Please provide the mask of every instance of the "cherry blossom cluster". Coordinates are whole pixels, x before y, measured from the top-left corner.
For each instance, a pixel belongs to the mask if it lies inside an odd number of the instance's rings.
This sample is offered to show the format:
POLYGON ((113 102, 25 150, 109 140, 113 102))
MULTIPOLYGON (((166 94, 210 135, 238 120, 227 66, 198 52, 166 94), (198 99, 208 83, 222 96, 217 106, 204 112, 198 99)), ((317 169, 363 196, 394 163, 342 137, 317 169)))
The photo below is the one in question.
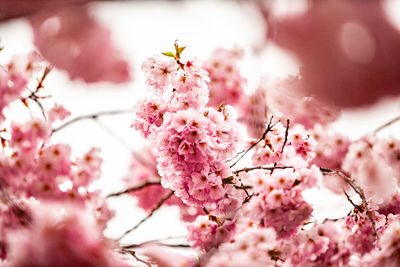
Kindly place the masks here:
POLYGON ((228 266, 398 266, 400 256, 400 141, 394 137, 380 138, 376 132, 354 140, 334 130, 332 124, 340 114, 335 107, 304 94, 306 84, 302 76, 292 76, 276 81, 263 80, 253 94, 245 95, 246 80, 240 72, 241 49, 216 49, 205 62, 182 58, 184 48, 175 43, 175 52, 166 52, 149 58, 141 65, 150 95, 135 106, 136 116, 132 124, 150 143, 139 152, 132 152, 132 162, 124 181, 126 189, 104 196, 94 183, 100 177, 102 161, 99 149, 93 148, 82 155, 75 155, 68 144, 54 142, 53 135, 66 125, 79 119, 64 121, 71 113, 44 93, 44 82, 51 70, 38 54, 12 58, 10 63, 0 67, 1 82, 0 93, 1 112, 0 191, 0 258, 2 266, 102 266, 171 266, 170 259, 183 266, 223 267, 228 266), (119 241, 137 228, 163 206, 177 206, 187 229, 186 244, 170 244, 155 240, 131 244, 119 241), (108 208, 106 199, 128 194, 137 200, 137 206, 147 212, 146 217, 115 240, 105 237, 103 233, 114 212, 108 208), (348 201, 348 211, 341 216, 316 219, 319 209, 306 195, 317 190, 329 191, 348 201), (33 117, 29 120, 17 123, 8 112, 12 102, 20 102, 33 117), (175 248, 190 248, 193 253, 185 256, 175 252, 175 248), (41 111, 34 114, 33 105, 41 111))
POLYGON ((209 73, 210 81, 209 86, 210 96, 209 105, 214 107, 222 104, 227 104, 235 106, 243 102, 244 90, 247 81, 241 74, 238 61, 242 59, 244 52, 241 48, 236 47, 230 50, 222 48, 216 49, 204 63, 205 70, 209 73))
POLYGON ((224 183, 224 178, 231 176, 229 165, 224 162, 234 155, 240 137, 236 120, 236 111, 230 106, 221 105, 218 109, 207 107, 209 91, 207 85, 209 78, 206 70, 202 68, 198 62, 188 60, 184 62, 179 53, 185 48, 176 47, 176 54, 169 58, 171 52, 165 53, 166 57, 151 57, 143 64, 142 68, 146 77, 146 83, 153 92, 153 96, 139 105, 147 108, 138 111, 137 118, 133 124, 135 128, 141 130, 144 136, 149 138, 157 149, 157 161, 162 185, 173 190, 176 196, 180 197, 184 203, 189 205, 210 207, 222 200, 232 187, 231 185, 224 183), (153 102, 154 96, 158 96, 157 100, 153 102))
POLYGON ((31 205, 32 213, 31 211, 32 222, 28 227, 19 229, 10 233, 8 237, 9 241, 8 245, 9 249, 7 257, 8 260, 5 266, 42 266, 46 267, 55 266, 110 266, 126 267, 131 266, 123 259, 122 255, 117 253, 117 245, 108 240, 104 239, 101 229, 85 209, 70 204, 62 203, 57 203, 42 202, 31 205))
MULTIPOLYGON (((169 61, 171 65, 175 64, 174 70, 158 71, 169 64, 165 62, 168 58, 157 64, 155 58, 150 59, 154 67, 149 68, 149 63, 144 63, 148 86, 153 87, 152 103, 161 103, 138 111, 134 126, 157 147, 156 153, 160 184, 170 189, 189 206, 203 207, 204 213, 188 224, 188 242, 199 254, 199 260, 180 258, 189 266, 243 266, 249 264, 257 266, 396 266, 398 260, 397 237, 394 233, 397 226, 400 200, 398 181, 398 142, 396 138, 382 139, 370 135, 353 141, 346 136, 332 130, 331 123, 337 120, 339 113, 335 107, 318 101, 312 97, 303 95, 305 85, 301 76, 291 76, 280 81, 265 80, 252 96, 241 95, 241 101, 234 102, 226 89, 226 102, 235 105, 244 119, 240 120, 254 139, 246 143, 241 152, 238 146, 227 153, 216 144, 211 146, 206 143, 198 148, 199 154, 192 152, 190 144, 204 139, 219 128, 211 128, 207 119, 210 115, 222 113, 225 106, 221 105, 218 110, 206 108, 199 110, 199 104, 189 101, 182 106, 171 100, 181 85, 175 84, 185 62, 176 54, 171 53, 174 58, 169 61), (307 190, 325 188, 346 198, 353 208, 347 215, 341 218, 327 218, 321 222, 314 220, 315 207, 302 196, 307 190), (200 195, 192 187, 208 183, 216 173, 216 168, 203 168, 206 156, 209 162, 219 161, 219 166, 224 166, 224 171, 217 171, 225 192, 215 199, 215 192, 205 190, 206 194, 200 195), (247 159, 252 161, 252 166, 240 168, 238 162, 247 159), (210 199, 217 202, 218 208, 210 204, 210 199), (195 135, 190 136, 190 131, 196 131, 195 135), (157 82, 156 75, 162 76, 157 82)), ((210 74, 210 90, 223 91, 224 84, 220 82, 220 77, 228 77, 221 66, 231 61, 224 56, 229 50, 218 49, 204 65, 210 74)), ((220 96, 210 93, 210 103, 222 103, 220 96)), ((242 80, 236 61, 230 65, 237 71, 238 77, 242 80)), ((233 120, 223 120, 228 123, 237 123, 233 120)))
POLYGON ((311 96, 305 96, 303 92, 306 85, 304 83, 303 78, 300 74, 297 76, 289 76, 283 79, 265 79, 263 83, 266 91, 267 99, 267 106, 277 115, 283 118, 290 118, 292 122, 301 124, 307 128, 312 128, 315 124, 326 125, 334 121, 338 118, 339 114, 338 109, 328 102, 321 102, 311 96))
POLYGON ((114 212, 109 210, 100 191, 92 188, 92 183, 100 177, 102 160, 99 149, 93 148, 80 157, 72 156, 71 147, 67 144, 52 142, 51 138, 54 133, 54 127, 71 114, 61 105, 42 102, 53 102, 44 91, 44 80, 51 70, 36 52, 25 56, 14 57, 7 65, 1 66, 2 75, 1 100, 3 114, 7 114, 9 105, 14 102, 19 102, 26 107, 26 112, 34 114, 32 105, 38 105, 41 111, 31 119, 23 122, 14 121, 12 116, 2 116, 4 127, 1 131, 2 148, 0 154, 0 250, 1 266, 12 266, 128 266, 122 256, 116 252, 117 245, 105 239, 102 233, 114 212))

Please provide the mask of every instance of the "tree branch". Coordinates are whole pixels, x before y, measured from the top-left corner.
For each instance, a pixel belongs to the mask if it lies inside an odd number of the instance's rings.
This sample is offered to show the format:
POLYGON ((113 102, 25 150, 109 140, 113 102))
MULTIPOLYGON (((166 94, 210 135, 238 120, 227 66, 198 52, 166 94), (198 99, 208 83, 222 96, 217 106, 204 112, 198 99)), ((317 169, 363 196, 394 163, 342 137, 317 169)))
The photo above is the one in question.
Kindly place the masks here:
POLYGON ((164 204, 164 202, 168 200, 174 193, 173 191, 170 191, 168 194, 161 199, 160 200, 155 207, 151 210, 149 214, 133 227, 122 234, 117 240, 119 241, 127 235, 138 228, 138 227, 151 217, 154 213, 156 211, 164 204))
MULTIPOLYGON (((178 248, 191 248, 191 246, 187 244, 171 244, 159 243, 155 243, 158 245, 171 247, 178 248)), ((121 247, 124 249, 129 249, 141 247, 145 245, 145 244, 152 243, 151 241, 147 241, 139 244, 134 244, 123 246, 121 247)))
POLYGON ((246 173, 250 171, 257 170, 267 170, 272 171, 276 169, 283 169, 294 168, 291 166, 254 166, 256 167, 251 167, 240 169, 232 172, 236 175, 237 175, 242 172, 246 172, 246 173))
POLYGON ((273 117, 272 115, 266 129, 263 134, 261 138, 256 142, 251 145, 247 150, 238 153, 243 153, 230 167, 232 168, 234 166, 252 149, 263 140, 265 139, 265 137, 269 131, 271 131, 275 124, 272 125, 272 121, 273 117))
POLYGON ((131 109, 120 109, 122 110, 103 111, 95 113, 79 116, 66 122, 58 127, 55 128, 51 131, 54 133, 68 126, 81 120, 93 119, 97 119, 98 117, 103 116, 117 115, 122 114, 135 112, 131 109))
POLYGON ((371 213, 368 208, 368 203, 365 196, 363 189, 357 185, 354 179, 352 179, 342 172, 337 170, 333 170, 326 168, 320 168, 320 169, 324 175, 327 174, 332 174, 340 176, 346 183, 350 185, 355 192, 359 195, 363 204, 364 205, 366 214, 368 218, 371 223, 373 230, 373 236, 377 236, 376 230, 376 226, 375 222, 372 217, 371 213))
POLYGON ((400 116, 398 116, 380 126, 376 129, 373 132, 374 136, 376 134, 385 128, 388 127, 397 122, 400 121, 400 116))
POLYGON ((136 261, 141 262, 147 266, 150 267, 152 267, 152 265, 148 262, 144 260, 143 260, 138 257, 137 256, 135 251, 126 249, 122 249, 122 250, 123 253, 127 253, 131 255, 136 261))
POLYGON ((290 121, 288 118, 287 121, 285 133, 285 137, 284 142, 282 146, 281 153, 283 153, 286 143, 287 143, 289 130, 290 125, 290 121))
POLYGON ((129 193, 133 192, 138 191, 146 187, 156 185, 161 185, 161 182, 157 181, 158 182, 152 182, 148 181, 138 186, 131 187, 124 190, 118 192, 112 193, 106 196, 106 198, 109 198, 118 196, 129 193))

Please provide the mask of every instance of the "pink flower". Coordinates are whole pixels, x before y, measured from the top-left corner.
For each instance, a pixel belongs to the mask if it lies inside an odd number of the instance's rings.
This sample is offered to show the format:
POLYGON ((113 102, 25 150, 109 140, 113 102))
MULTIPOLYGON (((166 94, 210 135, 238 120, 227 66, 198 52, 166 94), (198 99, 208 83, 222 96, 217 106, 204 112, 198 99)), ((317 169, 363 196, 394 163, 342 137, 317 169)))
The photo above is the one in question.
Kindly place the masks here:
POLYGON ((89 15, 87 7, 77 6, 79 7, 69 7, 57 10, 50 13, 42 12, 30 18, 34 33, 35 43, 42 55, 52 64, 58 68, 66 70, 72 79, 82 79, 86 82, 90 83, 104 81, 119 83, 129 81, 130 77, 128 64, 122 57, 121 53, 114 46, 111 41, 110 32, 89 15))
POLYGON ((166 104, 163 99, 157 98, 151 98, 138 103, 136 110, 136 117, 132 125, 135 129, 140 131, 143 135, 146 139, 151 133, 155 133, 162 123, 164 114, 169 110, 166 104))
POLYGON ((390 266, 397 266, 399 262, 400 240, 400 223, 398 218, 389 223, 387 228, 382 235, 378 241, 378 245, 379 249, 373 250, 370 254, 366 254, 362 259, 362 263, 372 267, 385 266, 389 267, 390 266))
POLYGON ((267 187, 257 196, 252 198, 249 209, 252 220, 260 222, 260 225, 273 228, 276 231, 279 238, 287 239, 298 231, 299 227, 311 216, 312 210, 311 206, 302 199, 300 188, 286 189, 276 189, 273 187, 267 187))
POLYGON ((46 142, 50 136, 51 132, 50 125, 40 120, 31 120, 24 124, 18 124, 14 123, 11 127, 11 137, 10 146, 20 151, 36 150, 40 142, 46 142))
POLYGON ((316 124, 325 125, 334 121, 339 117, 339 111, 334 106, 330 105, 328 101, 323 102, 303 93, 301 89, 303 85, 302 82, 303 78, 300 76, 291 76, 280 80, 265 80, 263 87, 266 87, 267 103, 268 107, 277 115, 284 119, 289 118, 291 122, 301 124, 308 129, 313 127, 316 124))
POLYGON ((53 122, 57 120, 63 121, 61 120, 63 120, 71 114, 68 110, 67 110, 61 105, 55 104, 52 109, 51 108, 48 112, 48 117, 49 121, 53 122))
POLYGON ((76 186, 87 186, 91 183, 101 175, 101 166, 103 161, 99 154, 100 154, 100 149, 96 148, 93 148, 85 154, 82 158, 78 158, 76 161, 77 168, 74 169, 73 181, 76 186))
POLYGON ((315 149, 316 154, 313 163, 321 167, 333 169, 340 169, 346 154, 351 143, 348 137, 339 133, 334 132, 327 127, 324 127, 320 125, 316 125, 312 131, 312 137, 317 141, 317 145, 315 149))
POLYGON ((276 33, 274 40, 280 47, 290 50, 298 59, 303 68, 302 72, 303 80, 299 89, 307 95, 314 95, 325 101, 331 101, 342 107, 354 107, 373 103, 383 96, 398 95, 400 79, 396 71, 399 67, 400 55, 397 50, 400 43, 400 36, 398 30, 393 26, 388 18, 381 1, 324 1, 312 3, 307 11, 297 15, 284 17, 274 21, 272 32, 276 33), (390 54, 386 51, 397 51, 390 54))
POLYGON ((261 85, 254 93, 250 95, 245 97, 245 99, 241 101, 239 108, 240 112, 242 115, 240 119, 242 123, 246 125, 248 133, 249 133, 250 137, 255 138, 260 138, 265 130, 265 126, 268 122, 268 111, 266 95, 266 91, 261 85))
POLYGON ((13 101, 18 99, 23 91, 27 83, 27 81, 22 74, 17 74, 19 73, 14 74, 6 71, 1 65, 0 68, 0 119, 2 120, 4 119, 3 110, 9 103, 13 101))
POLYGON ((222 104, 237 105, 241 102, 244 93, 243 89, 247 82, 245 78, 243 78, 237 63, 243 56, 243 50, 236 48, 229 50, 221 48, 216 49, 204 63, 204 67, 208 72, 210 76, 210 82, 209 86, 210 94, 210 99, 209 106, 217 107, 222 104))
POLYGON ((177 64, 173 59, 169 58, 161 58, 161 56, 155 56, 147 59, 142 65, 142 71, 144 72, 146 79, 146 84, 152 88, 156 90, 160 90, 161 92, 167 89, 168 85, 170 85, 172 81, 177 73, 177 64))
POLYGON ((231 266, 235 267, 246 266, 246 265, 258 267, 267 266, 274 266, 280 257, 284 256, 282 248, 276 240, 276 236, 274 232, 271 228, 261 229, 263 228, 249 228, 235 236, 235 239, 230 242, 222 244, 209 258, 206 258, 202 264, 207 267, 226 267, 231 266))
POLYGON ((221 225, 216 222, 212 220, 212 217, 206 216, 198 216, 196 221, 192 223, 187 225, 189 233, 187 238, 189 243, 196 249, 200 251, 208 251, 213 248, 218 247, 222 243, 229 241, 233 235, 235 230, 235 223, 231 221, 226 221, 221 225))
POLYGON ((93 221, 86 211, 77 207, 65 205, 62 206, 55 204, 42 203, 33 210, 33 223, 27 228, 16 231, 8 234, 8 253, 7 262, 8 266, 81 266, 129 266, 121 257, 114 252, 112 244, 104 238, 98 227, 93 221))

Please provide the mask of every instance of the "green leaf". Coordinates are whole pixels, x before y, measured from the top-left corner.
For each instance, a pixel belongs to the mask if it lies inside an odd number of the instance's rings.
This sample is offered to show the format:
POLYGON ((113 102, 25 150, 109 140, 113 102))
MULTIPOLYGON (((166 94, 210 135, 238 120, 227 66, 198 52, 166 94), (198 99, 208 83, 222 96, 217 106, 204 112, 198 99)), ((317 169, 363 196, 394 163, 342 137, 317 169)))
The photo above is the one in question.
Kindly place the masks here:
POLYGON ((177 56, 179 57, 180 55, 186 47, 186 46, 182 47, 179 47, 176 52, 177 52, 177 56))
POLYGON ((171 52, 163 52, 162 54, 169 57, 175 57, 175 54, 171 52))

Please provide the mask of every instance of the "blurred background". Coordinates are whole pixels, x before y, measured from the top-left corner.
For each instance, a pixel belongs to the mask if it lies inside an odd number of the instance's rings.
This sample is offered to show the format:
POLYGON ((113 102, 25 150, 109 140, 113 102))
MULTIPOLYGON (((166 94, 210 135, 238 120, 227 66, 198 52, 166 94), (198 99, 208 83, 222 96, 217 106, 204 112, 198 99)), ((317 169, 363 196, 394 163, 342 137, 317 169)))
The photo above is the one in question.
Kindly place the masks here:
MULTIPOLYGON (((326 86, 328 91, 320 94, 342 107, 342 115, 334 126, 336 130, 354 139, 371 132, 378 126, 400 114, 398 92, 400 62, 399 58, 400 0, 377 1, 316 1, 294 0, 244 1, 201 0, 195 1, 90 1, 78 0, 66 1, 0 0, 0 38, 3 49, 0 53, 0 63, 7 63, 13 55, 29 53, 33 49, 37 49, 56 67, 45 81, 45 87, 55 100, 72 113, 70 118, 101 111, 131 109, 137 101, 146 95, 146 89, 140 67, 146 57, 171 50, 176 39, 181 46, 186 46, 185 57, 206 60, 213 50, 219 47, 231 49, 236 45, 244 50, 244 57, 240 65, 242 74, 249 80, 245 89, 247 93, 254 92, 262 77, 282 77, 299 74, 300 67, 306 65, 311 70, 319 70, 324 80, 310 79, 310 84, 317 87, 327 81, 331 84, 338 81, 346 85, 346 74, 361 82, 355 85, 349 83, 346 97, 338 88, 326 86), (336 41, 342 46, 339 52, 332 46, 336 41), (385 84, 384 88, 367 86, 375 84, 385 84), (340 53, 347 55, 347 59, 340 60, 340 53), (76 61, 68 62, 70 57, 75 57, 76 61), (376 77, 372 80, 362 80, 367 77, 376 77), (99 65, 107 67, 98 71, 99 65), (340 36, 332 37, 339 30, 340 36)), ((139 152, 148 143, 130 125, 134 117, 133 113, 112 116, 104 116, 94 120, 83 120, 56 132, 52 141, 71 144, 73 155, 81 155, 93 146, 101 148, 104 161, 102 178, 96 186, 106 194, 118 191, 125 187, 122 180, 128 173, 133 151, 139 152)), ((125 241, 139 242, 155 238, 185 235, 186 229, 179 219, 178 208, 167 207, 160 210, 125 241)), ((145 216, 145 212, 135 208, 135 200, 127 196, 121 196, 108 201, 118 214, 109 224, 106 234, 111 237, 118 236, 145 216)), ((313 191, 308 196, 316 211, 316 219, 342 217, 350 208, 345 199, 323 191, 313 191)), ((17 120, 25 120, 32 116, 19 102, 5 112, 17 120)), ((398 127, 394 126, 381 132, 381 136, 392 134, 399 138, 398 127)))

